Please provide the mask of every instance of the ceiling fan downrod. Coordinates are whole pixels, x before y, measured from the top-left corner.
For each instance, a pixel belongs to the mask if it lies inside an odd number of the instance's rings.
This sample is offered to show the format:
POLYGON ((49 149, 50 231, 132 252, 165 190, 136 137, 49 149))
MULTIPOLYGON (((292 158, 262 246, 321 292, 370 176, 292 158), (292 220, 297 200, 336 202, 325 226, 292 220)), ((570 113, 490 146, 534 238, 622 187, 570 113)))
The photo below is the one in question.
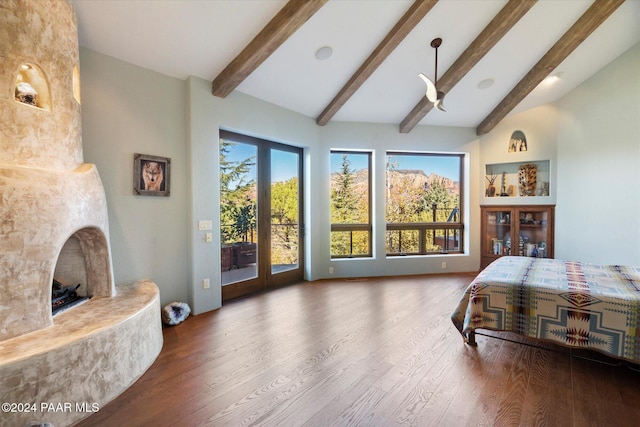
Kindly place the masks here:
POLYGON ((431 47, 435 49, 435 68, 434 83, 437 88, 438 76, 438 49, 441 45, 442 43, 442 39, 440 38, 434 38, 431 43, 431 47))
POLYGON ((436 50, 435 55, 435 82, 433 82, 427 77, 423 74, 419 72, 419 77, 424 81, 427 87, 426 93, 426 97, 429 101, 433 103, 435 108, 442 111, 446 111, 444 107, 443 102, 445 94, 437 89, 438 76, 437 72, 438 68, 438 49, 442 42, 442 38, 436 38, 431 42, 431 46, 436 50))

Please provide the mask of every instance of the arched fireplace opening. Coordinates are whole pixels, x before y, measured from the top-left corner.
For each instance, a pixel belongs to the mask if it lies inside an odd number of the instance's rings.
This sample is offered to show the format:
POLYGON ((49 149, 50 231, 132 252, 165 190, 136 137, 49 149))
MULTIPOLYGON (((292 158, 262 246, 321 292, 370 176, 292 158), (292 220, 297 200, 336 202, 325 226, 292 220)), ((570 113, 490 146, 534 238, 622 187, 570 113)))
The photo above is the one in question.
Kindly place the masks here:
POLYGON ((110 256, 106 238, 100 229, 88 227, 78 230, 68 238, 60 250, 53 273, 51 299, 52 315, 58 314, 84 302, 94 296, 114 296, 110 285, 111 281, 110 256))

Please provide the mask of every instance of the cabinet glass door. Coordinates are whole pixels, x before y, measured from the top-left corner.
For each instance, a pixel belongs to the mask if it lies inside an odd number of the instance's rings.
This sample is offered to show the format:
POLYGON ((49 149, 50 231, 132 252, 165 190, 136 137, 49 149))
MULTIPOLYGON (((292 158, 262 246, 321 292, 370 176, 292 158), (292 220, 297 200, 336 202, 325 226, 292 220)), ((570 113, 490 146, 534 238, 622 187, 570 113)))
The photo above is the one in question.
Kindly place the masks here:
POLYGON ((494 256, 507 255, 511 255, 512 235, 512 212, 509 210, 488 211, 486 217, 486 226, 485 247, 482 249, 485 255, 494 256))
POLYGON ((527 208, 518 210, 519 230, 518 255, 523 256, 546 258, 544 257, 549 257, 548 250, 548 242, 547 241, 549 221, 547 210, 539 210, 527 208))

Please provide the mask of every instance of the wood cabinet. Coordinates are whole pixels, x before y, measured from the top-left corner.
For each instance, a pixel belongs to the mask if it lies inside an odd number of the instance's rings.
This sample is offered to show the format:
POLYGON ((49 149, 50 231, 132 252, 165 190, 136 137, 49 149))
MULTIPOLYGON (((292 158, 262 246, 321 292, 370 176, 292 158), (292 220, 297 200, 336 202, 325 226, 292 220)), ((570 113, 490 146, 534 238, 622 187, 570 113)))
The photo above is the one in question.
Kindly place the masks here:
POLYGON ((499 257, 507 255, 518 256, 528 256, 544 258, 554 258, 554 217, 555 205, 504 205, 502 206, 481 206, 481 270, 499 257))

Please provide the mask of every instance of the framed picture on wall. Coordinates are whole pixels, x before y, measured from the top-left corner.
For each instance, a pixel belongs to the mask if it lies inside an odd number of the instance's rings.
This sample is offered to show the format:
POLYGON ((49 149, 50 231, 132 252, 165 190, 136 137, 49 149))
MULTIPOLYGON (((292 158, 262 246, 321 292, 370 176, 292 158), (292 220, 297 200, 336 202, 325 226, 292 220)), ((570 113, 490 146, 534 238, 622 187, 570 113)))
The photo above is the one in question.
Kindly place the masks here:
POLYGON ((135 195, 156 196, 161 196, 168 197, 170 194, 170 170, 171 158, 136 153, 134 154, 133 177, 133 192, 135 195))

